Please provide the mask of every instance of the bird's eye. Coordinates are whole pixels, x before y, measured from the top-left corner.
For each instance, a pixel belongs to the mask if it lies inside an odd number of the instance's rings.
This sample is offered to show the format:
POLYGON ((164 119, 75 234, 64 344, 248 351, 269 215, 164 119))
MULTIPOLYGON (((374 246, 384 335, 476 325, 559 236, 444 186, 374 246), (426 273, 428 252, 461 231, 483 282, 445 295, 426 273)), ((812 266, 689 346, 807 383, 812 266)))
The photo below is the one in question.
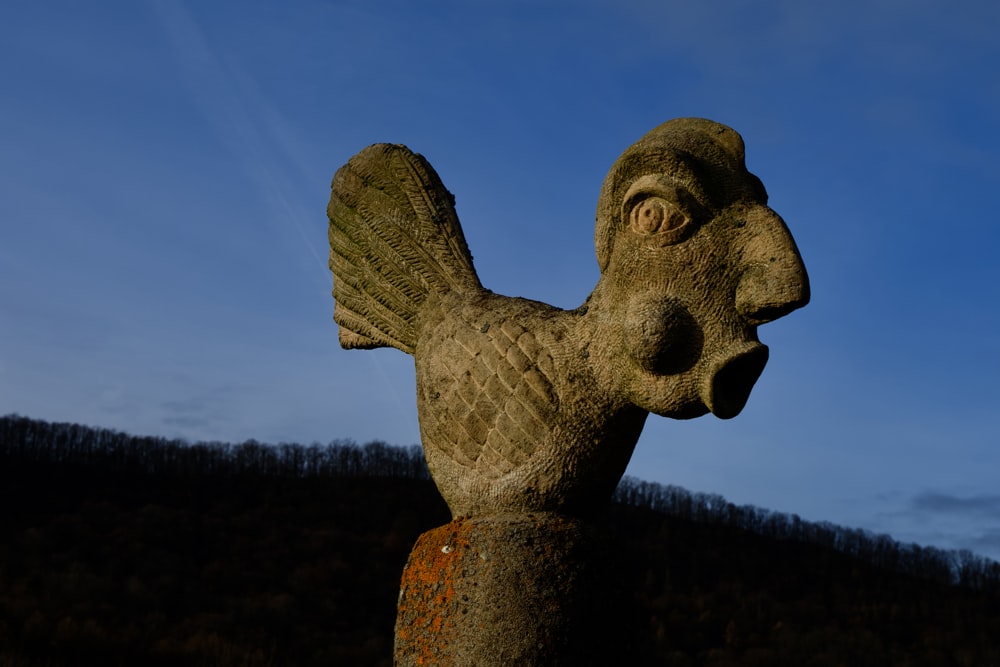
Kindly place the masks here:
POLYGON ((641 235, 648 236, 672 232, 683 227, 687 221, 687 217, 671 202, 663 198, 655 196, 649 196, 635 203, 632 208, 630 216, 631 229, 641 235))

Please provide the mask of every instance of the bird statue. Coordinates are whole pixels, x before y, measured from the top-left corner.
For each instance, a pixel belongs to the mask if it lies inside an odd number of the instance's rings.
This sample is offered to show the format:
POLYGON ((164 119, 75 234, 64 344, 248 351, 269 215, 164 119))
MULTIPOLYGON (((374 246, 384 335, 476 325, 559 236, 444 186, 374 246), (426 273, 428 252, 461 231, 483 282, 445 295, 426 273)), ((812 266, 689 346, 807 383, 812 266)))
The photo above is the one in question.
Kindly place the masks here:
POLYGON ((808 303, 809 285, 803 262, 785 223, 769 206, 761 181, 745 168, 743 139, 733 129, 707 119, 685 118, 668 121, 649 132, 617 158, 603 184, 597 204, 595 242, 601 277, 580 307, 568 311, 536 301, 496 294, 481 285, 456 213, 454 199, 428 162, 402 145, 374 144, 354 156, 334 175, 328 213, 335 319, 343 348, 394 347, 415 357, 418 416, 423 448, 431 475, 455 518, 511 513, 550 512, 586 517, 604 506, 625 470, 649 412, 682 420, 710 413, 726 420, 740 413, 768 358, 768 348, 758 340, 758 327, 808 303))

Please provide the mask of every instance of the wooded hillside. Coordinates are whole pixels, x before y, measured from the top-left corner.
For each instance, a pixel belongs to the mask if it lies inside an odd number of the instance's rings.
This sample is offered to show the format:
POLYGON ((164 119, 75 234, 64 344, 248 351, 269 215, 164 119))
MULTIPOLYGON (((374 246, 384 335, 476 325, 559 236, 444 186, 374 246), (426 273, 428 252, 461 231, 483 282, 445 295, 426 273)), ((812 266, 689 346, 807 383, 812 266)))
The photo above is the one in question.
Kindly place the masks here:
MULTIPOLYGON (((327 445, 188 443, 7 416, 0 423, 0 665, 389 665, 399 576, 412 543, 422 531, 449 521, 447 509, 430 481, 419 449, 336 441, 327 445)), ((886 537, 728 503, 719 496, 626 479, 600 522, 621 550, 622 582, 633 594, 632 617, 643 665, 1000 665, 1000 564, 974 555, 899 544, 886 537)))

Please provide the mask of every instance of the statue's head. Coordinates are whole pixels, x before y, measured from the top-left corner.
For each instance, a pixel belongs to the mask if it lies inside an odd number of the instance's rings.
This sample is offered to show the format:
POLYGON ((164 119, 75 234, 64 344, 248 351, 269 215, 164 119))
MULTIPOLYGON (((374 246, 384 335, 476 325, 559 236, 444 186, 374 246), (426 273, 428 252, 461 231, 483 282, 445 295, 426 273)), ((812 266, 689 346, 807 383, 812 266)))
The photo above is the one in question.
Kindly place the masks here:
POLYGON ((628 361, 617 372, 630 401, 654 413, 679 418, 696 417, 708 411, 724 419, 740 413, 767 360, 767 348, 758 341, 757 327, 808 303, 809 281, 794 241, 780 217, 767 206, 767 194, 760 180, 745 168, 743 140, 732 128, 704 119, 675 119, 656 128, 626 150, 614 164, 603 185, 597 209, 595 241, 605 302, 621 323, 618 345, 628 361))

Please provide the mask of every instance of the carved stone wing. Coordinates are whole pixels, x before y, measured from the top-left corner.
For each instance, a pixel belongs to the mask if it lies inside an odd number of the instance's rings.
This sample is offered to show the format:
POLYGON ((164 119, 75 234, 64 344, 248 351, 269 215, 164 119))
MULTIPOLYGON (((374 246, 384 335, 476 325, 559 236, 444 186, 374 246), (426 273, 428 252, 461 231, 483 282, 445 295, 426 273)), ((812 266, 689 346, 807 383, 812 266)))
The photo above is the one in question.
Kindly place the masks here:
POLYGON ((455 291, 470 293, 482 290, 454 206, 454 200, 426 159, 401 145, 375 144, 358 153, 334 175, 328 213, 329 220, 330 266, 334 276, 335 320, 340 328, 340 344, 346 348, 370 348, 388 346, 413 354, 419 333, 419 313, 429 294, 455 291))

